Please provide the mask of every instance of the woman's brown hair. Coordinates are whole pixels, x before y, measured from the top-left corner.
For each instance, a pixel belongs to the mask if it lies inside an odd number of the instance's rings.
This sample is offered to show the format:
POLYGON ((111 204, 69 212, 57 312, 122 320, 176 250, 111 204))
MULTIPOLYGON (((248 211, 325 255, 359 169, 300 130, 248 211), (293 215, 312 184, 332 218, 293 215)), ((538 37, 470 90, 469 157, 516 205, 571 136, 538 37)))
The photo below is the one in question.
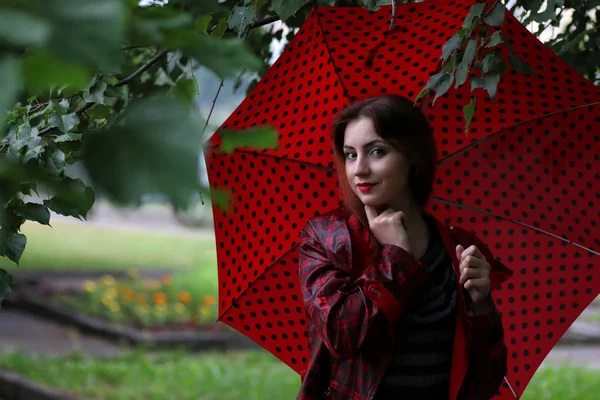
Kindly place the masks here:
POLYGON ((370 118, 378 135, 404 154, 410 161, 408 187, 418 207, 424 208, 431 194, 435 172, 435 165, 437 158, 436 147, 431 127, 421 110, 413 105, 413 101, 398 95, 384 95, 386 96, 373 97, 354 104, 341 111, 336 117, 332 125, 333 129, 333 144, 340 187, 345 205, 367 226, 367 219, 362 202, 353 192, 347 180, 345 167, 344 138, 346 127, 351 121, 364 117, 370 118))

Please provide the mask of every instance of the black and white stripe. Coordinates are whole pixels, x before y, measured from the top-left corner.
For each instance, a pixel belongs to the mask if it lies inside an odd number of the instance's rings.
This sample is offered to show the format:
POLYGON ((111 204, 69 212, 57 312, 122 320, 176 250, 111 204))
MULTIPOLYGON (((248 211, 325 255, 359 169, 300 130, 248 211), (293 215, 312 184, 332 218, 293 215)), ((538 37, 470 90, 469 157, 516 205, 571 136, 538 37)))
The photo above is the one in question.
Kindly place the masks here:
POLYGON ((428 290, 415 298, 405 313, 397 322, 394 327, 395 336, 396 356, 388 368, 375 399, 382 400, 419 397, 440 399, 447 398, 451 366, 457 302, 456 277, 449 256, 433 221, 424 216, 431 232, 427 251, 420 260, 428 269, 433 280, 428 290))

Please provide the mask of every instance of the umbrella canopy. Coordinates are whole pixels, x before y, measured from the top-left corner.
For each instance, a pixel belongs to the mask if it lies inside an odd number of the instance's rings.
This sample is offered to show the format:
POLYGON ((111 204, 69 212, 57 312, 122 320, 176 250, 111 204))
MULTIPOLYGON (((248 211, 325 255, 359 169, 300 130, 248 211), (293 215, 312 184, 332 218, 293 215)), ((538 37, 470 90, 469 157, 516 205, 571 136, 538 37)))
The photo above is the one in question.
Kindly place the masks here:
MULTIPOLYGON (((241 129, 270 124, 279 130, 279 148, 262 150, 240 149, 230 154, 221 154, 219 131, 210 140, 206 151, 210 187, 231 192, 229 209, 213 206, 218 257, 220 320, 247 335, 297 371, 301 371, 309 356, 305 310, 297 276, 299 231, 310 216, 330 211, 341 204, 328 126, 335 114, 353 101, 382 94, 398 94, 414 99, 438 68, 443 45, 460 28, 474 0, 443 0, 398 6, 396 29, 389 31, 391 7, 383 7, 374 13, 357 7, 316 7, 277 61, 221 128, 241 129)), ((521 395, 540 363, 581 312, 600 293, 600 189, 600 160, 596 150, 600 143, 600 89, 574 71, 508 13, 500 29, 517 54, 531 66, 537 75, 529 77, 510 69, 498 85, 496 103, 479 93, 468 137, 464 131, 463 109, 472 99, 468 85, 451 89, 433 105, 427 103, 425 111, 433 128, 440 155, 433 196, 427 209, 441 220, 474 231, 515 274, 492 294, 504 318, 506 343, 509 351, 507 382, 500 396, 513 399, 512 390, 521 395)))

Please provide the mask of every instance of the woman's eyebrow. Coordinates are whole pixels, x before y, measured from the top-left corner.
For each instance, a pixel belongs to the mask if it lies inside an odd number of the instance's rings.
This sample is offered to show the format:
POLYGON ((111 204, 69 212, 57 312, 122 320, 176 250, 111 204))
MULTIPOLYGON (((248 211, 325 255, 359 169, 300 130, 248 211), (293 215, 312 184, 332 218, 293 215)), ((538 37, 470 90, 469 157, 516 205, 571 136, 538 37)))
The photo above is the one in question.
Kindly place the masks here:
MULTIPOLYGON (((385 144, 386 143, 381 140, 377 139, 363 145, 363 148, 367 148, 377 143, 385 144)), ((344 149, 348 148, 349 149, 354 149, 352 146, 344 145, 344 149)))

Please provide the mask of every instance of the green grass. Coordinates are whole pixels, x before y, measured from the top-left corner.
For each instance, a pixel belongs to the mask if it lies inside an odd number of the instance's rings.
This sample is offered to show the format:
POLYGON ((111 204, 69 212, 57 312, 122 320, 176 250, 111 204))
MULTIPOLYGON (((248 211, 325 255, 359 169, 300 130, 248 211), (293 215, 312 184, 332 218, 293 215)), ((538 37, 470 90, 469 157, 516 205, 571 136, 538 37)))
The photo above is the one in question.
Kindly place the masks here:
MULTIPOLYGON (((117 270, 133 268, 191 268, 205 265, 216 266, 216 250, 214 238, 195 238, 181 235, 86 226, 78 224, 53 223, 53 228, 28 222, 23 225, 22 231, 27 236, 28 242, 20 263, 20 268, 31 270, 117 270)), ((6 258, 0 256, 0 268, 11 270, 16 269, 16 265, 6 258)))
POLYGON ((215 352, 192 355, 181 352, 160 353, 156 358, 151 358, 139 352, 126 356, 105 360, 90 358, 80 355, 56 359, 37 358, 16 353, 0 353, 0 368, 7 368, 23 375, 37 382, 51 386, 71 390, 79 394, 82 399, 103 399, 128 400, 153 399, 236 400, 293 399, 299 391, 300 377, 288 367, 273 356, 263 351, 220 353, 215 352))
MULTIPOLYGON (((50 386, 74 391, 86 399, 105 399, 134 400, 144 399, 245 400, 261 400, 268 399, 287 400, 296 398, 300 385, 300 380, 297 374, 266 351, 214 352, 191 355, 182 351, 158 353, 155 357, 146 355, 140 349, 134 353, 112 359, 100 359, 77 355, 53 359, 28 356, 18 353, 0 353, 0 367, 13 370, 37 382, 50 386)), ((600 392, 600 371, 568 366, 545 368, 537 372, 522 396, 522 400, 563 400, 568 399, 595 400, 600 392)))
POLYGON ((564 400, 568 399, 587 400, 596 400, 600 391, 600 370, 593 370, 572 366, 562 366, 560 367, 550 367, 537 371, 522 396, 523 400, 564 400))

